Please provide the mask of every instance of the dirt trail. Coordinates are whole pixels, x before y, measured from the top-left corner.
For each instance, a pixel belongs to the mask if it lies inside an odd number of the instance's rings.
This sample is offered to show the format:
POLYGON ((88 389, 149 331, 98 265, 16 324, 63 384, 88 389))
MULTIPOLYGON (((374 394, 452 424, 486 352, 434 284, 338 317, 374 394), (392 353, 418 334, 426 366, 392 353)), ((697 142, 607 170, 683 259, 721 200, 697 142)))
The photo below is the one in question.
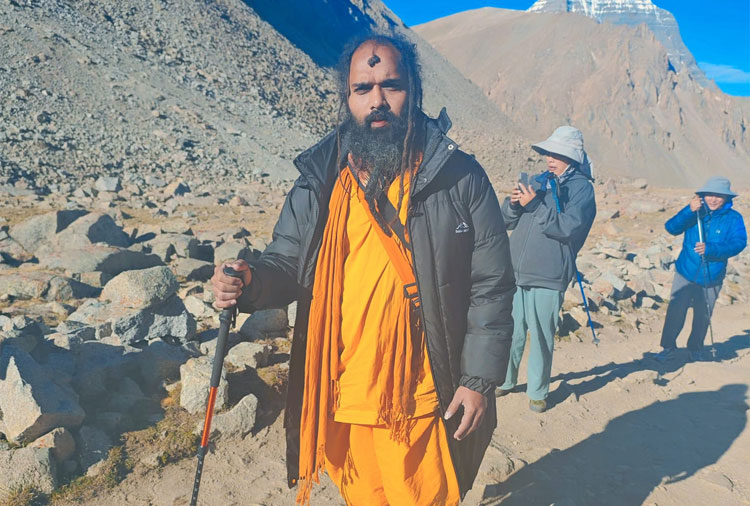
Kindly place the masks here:
MULTIPOLYGON (((747 402, 750 373, 750 305, 717 306, 715 317, 717 359, 713 362, 688 363, 683 355, 662 366, 643 354, 658 350, 661 310, 642 326, 642 333, 627 334, 606 327, 599 332, 602 342, 597 348, 588 342, 589 335, 582 333, 583 341, 561 342, 556 349, 549 411, 540 415, 529 411, 524 393, 513 393, 498 402, 499 425, 475 485, 463 503, 469 505, 551 505, 559 506, 612 505, 687 506, 691 505, 750 505, 750 477, 747 473, 747 457, 750 453, 750 431, 747 427, 747 402)), ((294 493, 285 486, 283 431, 280 417, 272 425, 241 441, 222 443, 206 460, 200 503, 204 505, 294 505, 294 493)), ((195 461, 188 459, 161 469, 130 475, 118 488, 84 504, 106 506, 188 505, 195 461)), ((343 504, 334 486, 323 476, 322 485, 315 488, 311 504, 343 504)), ((684 332, 678 342, 682 346, 686 338, 684 332)))

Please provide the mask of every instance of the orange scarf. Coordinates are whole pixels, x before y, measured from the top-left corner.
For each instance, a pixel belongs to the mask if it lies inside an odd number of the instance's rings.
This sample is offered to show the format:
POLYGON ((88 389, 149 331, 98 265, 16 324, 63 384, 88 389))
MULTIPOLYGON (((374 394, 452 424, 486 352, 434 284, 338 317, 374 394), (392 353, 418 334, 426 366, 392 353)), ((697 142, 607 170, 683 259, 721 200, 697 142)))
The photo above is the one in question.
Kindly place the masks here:
MULTIPOLYGON (((325 464, 325 439, 328 423, 336 397, 336 383, 339 367, 338 337, 341 330, 341 311, 344 263, 346 258, 345 241, 346 225, 351 201, 348 197, 351 191, 358 191, 360 203, 367 208, 374 229, 379 236, 401 278, 414 275, 409 261, 398 247, 394 234, 387 236, 372 216, 361 189, 350 170, 346 167, 334 187, 329 204, 329 213, 318 258, 307 335, 304 396, 301 417, 298 504, 308 504, 313 481, 319 484, 319 472, 325 464)), ((421 363, 422 333, 411 302, 403 296, 404 309, 397 323, 397 338, 386 344, 383 364, 389 364, 378 379, 380 395, 379 417, 391 430, 391 438, 396 441, 407 441, 408 406, 413 396, 421 363)))

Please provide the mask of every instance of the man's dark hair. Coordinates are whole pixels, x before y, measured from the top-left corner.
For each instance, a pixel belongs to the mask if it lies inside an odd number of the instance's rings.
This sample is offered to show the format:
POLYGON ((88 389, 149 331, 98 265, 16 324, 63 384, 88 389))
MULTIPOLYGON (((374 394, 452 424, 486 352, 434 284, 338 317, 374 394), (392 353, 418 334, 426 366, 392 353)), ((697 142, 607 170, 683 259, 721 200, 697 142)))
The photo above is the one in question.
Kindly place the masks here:
MULTIPOLYGON (((368 41, 380 45, 393 47, 400 54, 400 65, 405 75, 407 96, 405 107, 406 132, 401 151, 401 162, 395 174, 401 178, 399 197, 397 209, 400 209, 404 194, 403 178, 407 171, 413 170, 421 154, 421 147, 417 139, 419 131, 417 124, 418 115, 422 107, 423 92, 416 46, 405 37, 396 33, 385 34, 373 32, 360 35, 346 44, 337 66, 339 103, 336 134, 340 165, 345 166, 347 153, 342 153, 341 126, 350 114, 348 108, 348 99, 350 92, 349 77, 352 58, 357 49, 368 41)), ((382 216, 377 210, 375 203, 392 181, 372 181, 365 189, 365 196, 369 206, 376 218, 380 221, 382 216)), ((383 227, 386 232, 390 233, 390 227, 383 227)), ((369 64, 373 66, 379 62, 375 61, 369 64)))

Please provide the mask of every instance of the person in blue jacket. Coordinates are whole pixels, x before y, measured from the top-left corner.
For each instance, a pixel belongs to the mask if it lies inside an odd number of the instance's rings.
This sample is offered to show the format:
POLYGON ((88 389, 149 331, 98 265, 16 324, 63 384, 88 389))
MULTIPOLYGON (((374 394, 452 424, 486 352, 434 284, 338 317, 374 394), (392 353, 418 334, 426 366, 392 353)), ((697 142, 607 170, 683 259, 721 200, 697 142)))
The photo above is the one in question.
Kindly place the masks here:
POLYGON ((703 346, 711 315, 725 276, 728 259, 739 254, 746 247, 747 239, 746 229, 741 214, 732 208, 733 198, 738 195, 730 189, 730 180, 720 177, 713 177, 702 187, 684 208, 666 222, 665 228, 672 235, 684 234, 683 247, 676 263, 676 271, 661 338, 662 351, 655 356, 657 360, 664 361, 674 356, 676 340, 684 325, 688 308, 693 308, 692 326, 687 346, 691 360, 703 360, 707 358, 703 352, 703 346), (698 222, 700 216, 704 238, 700 241, 698 222))

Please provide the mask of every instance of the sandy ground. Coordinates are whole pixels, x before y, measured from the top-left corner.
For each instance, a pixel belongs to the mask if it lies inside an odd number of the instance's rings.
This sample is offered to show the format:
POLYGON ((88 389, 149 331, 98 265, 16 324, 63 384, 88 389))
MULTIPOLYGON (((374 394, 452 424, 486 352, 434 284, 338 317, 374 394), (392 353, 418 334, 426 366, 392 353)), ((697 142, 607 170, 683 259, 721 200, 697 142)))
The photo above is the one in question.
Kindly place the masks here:
MULTIPOLYGON (((715 313, 716 359, 711 362, 687 362, 686 353, 663 365, 648 356, 657 350, 663 309, 643 325, 641 333, 626 334, 616 329, 601 329, 599 347, 590 344, 588 335, 557 344, 550 398, 551 408, 544 414, 531 413, 524 392, 504 396, 497 405, 499 425, 474 486, 462 503, 468 505, 584 506, 609 505, 689 506, 750 504, 750 476, 747 472, 750 453, 750 431, 747 426, 750 368, 750 305, 717 306, 715 313)), ((199 503, 205 505, 294 505, 294 492, 287 489, 285 481, 283 430, 280 416, 274 423, 242 441, 222 442, 206 459, 199 503)), ((119 487, 85 504, 107 506, 188 505, 196 460, 190 458, 160 469, 130 475, 119 487)), ((334 486, 324 476, 321 486, 315 488, 311 504, 343 504, 334 486)), ((686 331, 677 342, 684 347, 686 331)))

